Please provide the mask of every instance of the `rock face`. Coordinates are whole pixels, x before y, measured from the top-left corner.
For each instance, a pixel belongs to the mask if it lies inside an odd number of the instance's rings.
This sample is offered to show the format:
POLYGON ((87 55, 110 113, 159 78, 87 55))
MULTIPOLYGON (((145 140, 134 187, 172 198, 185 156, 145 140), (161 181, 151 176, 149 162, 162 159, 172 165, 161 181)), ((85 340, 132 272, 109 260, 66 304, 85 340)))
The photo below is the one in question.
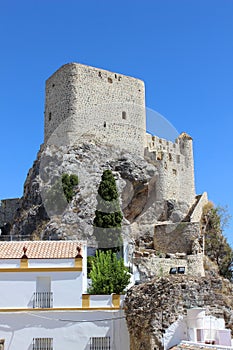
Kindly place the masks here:
POLYGON ((110 145, 102 145, 95 142, 86 142, 80 145, 64 146, 57 147, 53 145, 41 147, 37 158, 29 172, 24 187, 24 194, 19 207, 11 223, 10 234, 16 237, 20 235, 28 239, 86 239, 92 242, 93 220, 95 212, 97 191, 103 170, 111 169, 115 176, 121 200, 121 204, 124 215, 123 230, 124 235, 139 245, 154 247, 154 231, 157 224, 166 224, 167 220, 171 223, 177 221, 177 215, 181 219, 185 217, 189 209, 187 203, 180 203, 173 200, 169 202, 158 198, 154 182, 158 174, 157 167, 147 161, 142 157, 123 152, 110 145), (55 198, 53 192, 63 173, 76 174, 79 178, 79 184, 71 204, 63 201, 59 193, 55 198), (57 205, 62 202, 60 209, 57 205))
POLYGON ((87 143, 76 147, 62 147, 48 146, 44 149, 42 147, 33 166, 29 171, 24 188, 24 195, 21 202, 21 205, 13 220, 11 231, 12 235, 39 235, 41 239, 69 239, 86 238, 91 239, 93 229, 92 224, 95 211, 97 191, 103 170, 110 169, 114 172, 121 197, 122 203, 122 208, 125 213, 125 220, 124 225, 127 227, 141 214, 145 207, 148 197, 148 188, 150 179, 156 172, 156 168, 147 162, 143 158, 126 154, 123 155, 115 149, 109 146, 101 146, 91 143, 87 143), (79 185, 75 195, 71 203, 65 203, 61 210, 56 205, 60 198, 53 198, 54 203, 50 204, 48 200, 51 195, 50 190, 65 172, 77 174, 79 178, 79 185))
POLYGON ((180 315, 186 315, 188 307, 202 307, 206 309, 206 314, 210 314, 219 318, 224 318, 226 323, 226 327, 231 329, 233 334, 233 298, 232 294, 233 290, 233 286, 229 281, 217 276, 196 277, 184 276, 173 276, 157 278, 141 285, 132 287, 127 294, 125 302, 125 308, 126 316, 130 337, 130 350, 163 350, 162 342, 163 336, 167 328, 178 319, 180 315))

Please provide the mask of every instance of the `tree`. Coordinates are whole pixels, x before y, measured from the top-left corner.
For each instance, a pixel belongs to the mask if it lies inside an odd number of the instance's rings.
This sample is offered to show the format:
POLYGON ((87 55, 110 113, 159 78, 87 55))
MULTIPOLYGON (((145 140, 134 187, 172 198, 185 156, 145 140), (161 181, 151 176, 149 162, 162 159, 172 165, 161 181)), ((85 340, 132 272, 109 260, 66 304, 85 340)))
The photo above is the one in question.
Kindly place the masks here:
POLYGON ((115 180, 111 170, 105 170, 103 173, 100 184, 98 189, 97 202, 97 207, 95 212, 94 225, 94 235, 98 243, 98 249, 104 251, 111 250, 116 252, 120 250, 122 246, 121 227, 122 218, 123 218, 120 207, 117 188, 115 180))
POLYGON ((91 294, 109 294, 114 293, 118 294, 122 293, 129 283, 130 279, 130 275, 128 271, 127 267, 124 266, 124 262, 122 258, 118 259, 116 253, 112 253, 112 251, 107 251, 105 252, 101 251, 97 251, 95 259, 91 261, 92 267, 90 274, 90 277, 92 281, 92 284, 88 292, 91 294))
POLYGON ((67 206, 67 202, 71 202, 72 199, 75 194, 74 188, 78 185, 78 176, 74 174, 69 175, 67 174, 63 174, 62 177, 57 179, 50 189, 46 192, 45 196, 45 200, 44 204, 47 211, 49 213, 53 215, 60 215, 63 213, 67 206))
POLYGON ((62 186, 64 194, 68 203, 72 200, 75 194, 74 189, 78 184, 79 183, 78 176, 74 174, 69 175, 65 173, 65 174, 62 175, 62 186))
POLYGON ((202 223, 204 227, 205 243, 205 253, 210 259, 216 263, 219 269, 219 274, 232 281, 233 277, 233 273, 232 269, 233 265, 233 251, 223 234, 224 227, 226 226, 229 219, 229 215, 227 212, 226 208, 218 207, 214 207, 213 203, 208 202, 203 209, 202 223))

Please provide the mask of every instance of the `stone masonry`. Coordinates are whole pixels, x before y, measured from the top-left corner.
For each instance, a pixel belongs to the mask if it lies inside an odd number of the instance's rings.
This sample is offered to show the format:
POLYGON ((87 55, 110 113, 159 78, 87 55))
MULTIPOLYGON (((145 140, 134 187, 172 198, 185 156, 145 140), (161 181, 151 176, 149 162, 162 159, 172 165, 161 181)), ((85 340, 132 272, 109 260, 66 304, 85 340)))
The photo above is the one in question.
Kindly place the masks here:
POLYGON ((109 143, 137 154, 143 155, 145 143, 145 107, 144 84, 141 80, 96 68, 75 63, 71 63, 63 66, 50 77, 46 83, 45 129, 44 137, 46 143, 59 144, 70 144, 84 140, 93 139, 98 140, 102 143, 109 143))

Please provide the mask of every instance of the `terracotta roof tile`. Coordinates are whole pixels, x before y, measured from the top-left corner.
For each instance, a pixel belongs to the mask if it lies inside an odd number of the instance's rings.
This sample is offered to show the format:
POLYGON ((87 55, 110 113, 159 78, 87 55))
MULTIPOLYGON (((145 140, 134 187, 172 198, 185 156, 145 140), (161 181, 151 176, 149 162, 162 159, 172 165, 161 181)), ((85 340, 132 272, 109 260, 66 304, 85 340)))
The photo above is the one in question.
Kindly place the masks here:
POLYGON ((82 248, 83 242, 77 241, 16 241, 12 242, 0 242, 0 259, 18 259, 22 257, 24 253, 22 248, 26 247, 27 249, 26 254, 28 258, 35 259, 46 259, 69 258, 73 258, 77 255, 78 251, 77 250, 77 246, 82 248))

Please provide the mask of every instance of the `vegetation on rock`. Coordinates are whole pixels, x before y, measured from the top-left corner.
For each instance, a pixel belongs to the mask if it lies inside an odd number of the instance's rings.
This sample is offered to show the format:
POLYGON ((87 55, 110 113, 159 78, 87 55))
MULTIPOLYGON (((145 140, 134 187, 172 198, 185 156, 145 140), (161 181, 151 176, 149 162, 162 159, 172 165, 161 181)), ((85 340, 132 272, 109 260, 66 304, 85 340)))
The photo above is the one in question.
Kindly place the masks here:
POLYGON ((123 216, 120 207, 117 188, 115 180, 111 170, 104 170, 101 181, 98 189, 97 202, 97 207, 95 212, 94 225, 94 235, 98 243, 98 249, 102 251, 110 250, 115 252, 120 250, 122 245, 121 228, 121 224, 123 216))
POLYGON ((122 258, 118 259, 115 252, 114 254, 110 251, 102 252, 104 251, 97 251, 95 259, 91 261, 92 269, 91 267, 90 277, 92 281, 92 285, 88 291, 91 294, 109 294, 114 293, 118 294, 122 293, 129 283, 130 279, 130 275, 128 271, 127 267, 124 266, 124 261, 122 258))
POLYGON ((62 175, 62 186, 64 194, 68 203, 72 200, 75 194, 74 189, 78 184, 79 183, 78 176, 74 174, 69 175, 65 173, 65 174, 62 175))
POLYGON ((63 174, 61 178, 57 179, 52 187, 47 191, 46 196, 45 203, 45 207, 48 213, 56 214, 61 215, 65 209, 67 205, 67 203, 71 202, 72 198, 74 197, 75 193, 74 189, 78 184, 78 176, 74 174, 69 175, 67 174, 63 174))
POLYGON ((204 227, 205 243, 204 252, 212 261, 216 263, 219 269, 219 273, 224 277, 232 281, 233 279, 233 273, 232 269, 233 265, 233 251, 223 234, 223 230, 226 225, 228 221, 229 217, 225 208, 219 207, 214 207, 213 203, 208 202, 203 209, 202 223, 204 227))

